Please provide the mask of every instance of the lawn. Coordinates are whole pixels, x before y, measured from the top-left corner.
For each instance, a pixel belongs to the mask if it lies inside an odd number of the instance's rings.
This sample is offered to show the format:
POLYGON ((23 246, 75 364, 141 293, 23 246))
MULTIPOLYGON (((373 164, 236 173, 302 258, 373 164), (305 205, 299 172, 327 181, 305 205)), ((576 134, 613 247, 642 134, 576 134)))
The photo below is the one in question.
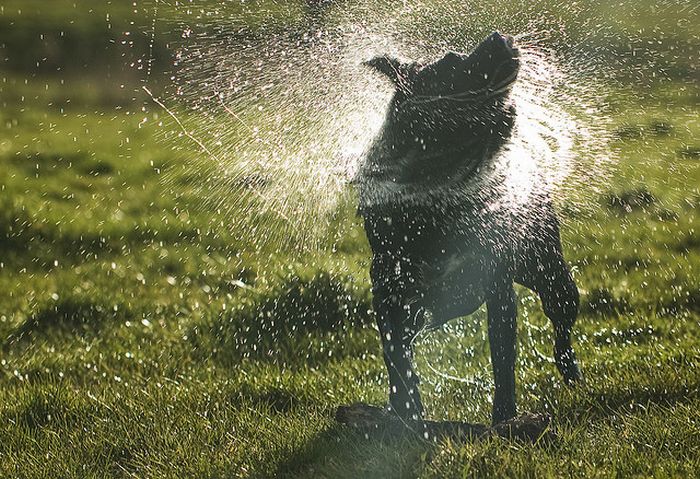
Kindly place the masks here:
MULTIPOLYGON (((559 437, 553 444, 525 444, 497 438, 475 443, 427 442, 409 434, 399 437, 367 436, 333 422, 335 407, 358 401, 381 405, 386 398, 386 377, 372 311, 368 271, 370 252, 351 204, 339 206, 332 223, 342 234, 324 236, 314 248, 298 253, 271 240, 260 242, 236 228, 230 211, 216 209, 202 185, 209 171, 186 168, 188 157, 200 154, 192 142, 172 139, 178 126, 140 90, 146 72, 125 66, 119 41, 128 28, 143 33, 127 53, 137 59, 152 47, 155 70, 169 63, 169 39, 149 43, 151 2, 134 10, 118 2, 58 2, 54 10, 41 7, 47 2, 8 0, 0 4, 0 79, 0 477, 694 477, 700 474, 700 94, 697 58, 686 58, 677 51, 698 51, 697 9, 682 2, 637 2, 660 15, 661 34, 646 16, 605 11, 613 28, 636 31, 635 45, 661 38, 654 61, 669 59, 663 78, 639 80, 632 89, 620 80, 606 91, 612 119, 610 148, 619 159, 610 180, 591 190, 585 210, 564 209, 563 241, 583 298, 574 338, 587 383, 575 389, 564 389, 551 359, 550 328, 533 293, 520 289, 518 392, 520 409, 551 414, 559 437), (40 35, 51 31, 57 39, 60 51, 52 56, 40 35), (115 31, 105 28, 107 15, 115 31)), ((432 418, 488 422, 492 389, 484 310, 419 340, 417 359, 426 406, 432 418)), ((232 3, 233 17, 248 18, 252 30, 260 29, 260 15, 286 2, 232 3)), ((304 10, 295 3, 291 23, 297 23, 304 10)), ((155 71, 150 84, 163 82, 155 71)))

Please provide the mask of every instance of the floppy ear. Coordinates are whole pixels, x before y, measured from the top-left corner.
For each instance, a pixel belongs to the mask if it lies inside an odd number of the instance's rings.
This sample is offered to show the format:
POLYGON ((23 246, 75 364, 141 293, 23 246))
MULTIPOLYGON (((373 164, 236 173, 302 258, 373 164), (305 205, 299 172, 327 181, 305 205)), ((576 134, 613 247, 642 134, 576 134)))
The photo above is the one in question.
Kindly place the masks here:
POLYGON ((394 58, 385 55, 375 57, 370 60, 363 62, 363 65, 370 67, 386 76, 397 86, 405 85, 409 81, 411 74, 415 73, 418 68, 418 63, 403 63, 394 58))

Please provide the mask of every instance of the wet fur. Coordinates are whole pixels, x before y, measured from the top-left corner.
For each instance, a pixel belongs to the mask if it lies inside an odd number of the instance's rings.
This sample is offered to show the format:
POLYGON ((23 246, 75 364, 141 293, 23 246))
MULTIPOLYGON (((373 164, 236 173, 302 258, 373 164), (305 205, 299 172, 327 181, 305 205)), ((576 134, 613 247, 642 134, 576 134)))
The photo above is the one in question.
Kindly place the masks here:
POLYGON ((373 254, 371 273, 374 302, 390 384, 389 408, 404 418, 423 418, 424 411, 419 392, 419 379, 413 367, 412 342, 421 331, 440 325, 453 318, 470 314, 486 302, 488 313, 488 331, 495 384, 492 419, 495 424, 516 416, 515 377, 517 304, 512 283, 519 283, 538 293, 545 313, 554 325, 554 353, 556 364, 568 384, 581 378, 569 338, 578 311, 579 293, 562 252, 558 219, 547 198, 532 199, 527 217, 534 218, 516 231, 511 226, 519 221, 491 209, 488 188, 472 190, 467 187, 507 142, 513 128, 515 110, 508 100, 507 91, 517 75, 517 58, 511 46, 503 47, 504 37, 495 34, 486 39, 469 57, 451 53, 431 65, 405 64, 386 57, 375 58, 367 64, 391 79, 397 87, 382 130, 359 173, 360 210, 373 254), (491 80, 483 84, 480 78, 491 75, 491 80))

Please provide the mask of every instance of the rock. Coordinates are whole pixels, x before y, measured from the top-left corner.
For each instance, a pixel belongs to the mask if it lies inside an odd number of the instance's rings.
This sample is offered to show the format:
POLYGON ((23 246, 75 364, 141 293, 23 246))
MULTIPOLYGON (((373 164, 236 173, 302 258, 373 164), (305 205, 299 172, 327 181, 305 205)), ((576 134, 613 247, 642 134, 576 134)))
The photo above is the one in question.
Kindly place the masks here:
POLYGON ((459 441, 471 441, 484 439, 495 436, 534 443, 543 440, 551 440, 555 438, 555 434, 551 428, 551 418, 546 415, 526 412, 517 417, 492 427, 483 424, 469 423, 454 421, 432 421, 404 420, 382 408, 362 403, 356 403, 351 405, 338 407, 335 414, 336 422, 356 428, 367 433, 375 433, 393 435, 408 433, 415 433, 426 439, 437 440, 448 438, 459 441))

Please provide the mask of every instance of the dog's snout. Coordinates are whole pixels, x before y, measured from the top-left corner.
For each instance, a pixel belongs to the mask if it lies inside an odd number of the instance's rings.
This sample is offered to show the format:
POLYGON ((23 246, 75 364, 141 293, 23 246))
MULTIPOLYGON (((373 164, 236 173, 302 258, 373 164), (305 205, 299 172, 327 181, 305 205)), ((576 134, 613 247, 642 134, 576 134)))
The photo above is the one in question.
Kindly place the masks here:
POLYGON ((494 31, 491 36, 492 41, 503 46, 507 52, 508 52, 514 57, 518 56, 518 49, 514 45, 514 37, 510 35, 503 34, 497 31, 494 31))

